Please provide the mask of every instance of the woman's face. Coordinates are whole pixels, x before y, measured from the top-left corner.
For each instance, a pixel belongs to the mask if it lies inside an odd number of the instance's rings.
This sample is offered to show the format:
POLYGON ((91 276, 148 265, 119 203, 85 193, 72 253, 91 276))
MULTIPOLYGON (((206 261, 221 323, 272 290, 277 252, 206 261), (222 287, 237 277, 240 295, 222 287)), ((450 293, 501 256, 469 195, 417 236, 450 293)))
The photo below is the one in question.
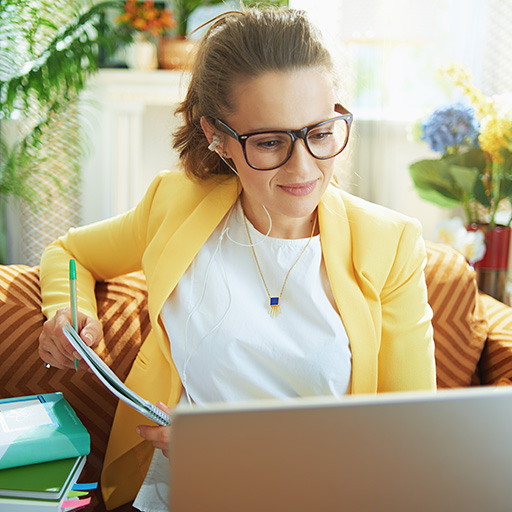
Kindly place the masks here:
MULTIPOLYGON (((291 158, 279 168, 268 171, 258 171, 247 165, 240 142, 228 136, 223 137, 223 151, 234 161, 243 189, 242 201, 246 215, 257 228, 266 233, 268 226, 268 218, 261 205, 265 206, 271 215, 273 224, 272 237, 301 237, 305 235, 304 228, 309 225, 314 212, 333 175, 334 159, 324 160, 315 159, 307 150, 302 140, 296 140, 291 158)), ((238 85, 235 91, 235 113, 222 120, 241 135, 258 131, 290 129, 295 130, 310 126, 338 115, 334 110, 335 100, 332 81, 326 72, 318 68, 307 68, 285 72, 269 72, 238 85)))

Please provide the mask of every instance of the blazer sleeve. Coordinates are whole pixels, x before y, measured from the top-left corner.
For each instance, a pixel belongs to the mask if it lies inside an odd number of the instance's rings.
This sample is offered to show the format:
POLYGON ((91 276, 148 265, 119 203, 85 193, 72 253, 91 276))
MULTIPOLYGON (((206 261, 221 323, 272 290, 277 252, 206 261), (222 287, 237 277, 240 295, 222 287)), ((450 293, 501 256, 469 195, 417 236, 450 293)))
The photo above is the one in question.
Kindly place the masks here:
POLYGON ((41 259, 40 280, 42 299, 42 312, 48 318, 54 316, 57 310, 69 305, 69 276, 68 267, 70 258, 74 258, 77 266, 77 299, 78 309, 89 316, 97 319, 97 308, 95 294, 95 282, 142 269, 142 259, 147 242, 147 228, 148 220, 158 188, 162 178, 161 173, 153 181, 140 203, 133 209, 126 213, 110 219, 82 227, 70 229, 67 234, 57 240, 45 249, 41 259))
POLYGON ((436 387, 435 364, 432 320, 432 311, 428 303, 427 290, 424 275, 424 268, 426 264, 426 252, 424 242, 421 236, 421 227, 417 221, 412 220, 406 223, 400 238, 393 264, 381 291, 382 324, 381 343, 378 359, 379 370, 378 375, 378 388, 379 392, 417 390, 432 390, 436 387))

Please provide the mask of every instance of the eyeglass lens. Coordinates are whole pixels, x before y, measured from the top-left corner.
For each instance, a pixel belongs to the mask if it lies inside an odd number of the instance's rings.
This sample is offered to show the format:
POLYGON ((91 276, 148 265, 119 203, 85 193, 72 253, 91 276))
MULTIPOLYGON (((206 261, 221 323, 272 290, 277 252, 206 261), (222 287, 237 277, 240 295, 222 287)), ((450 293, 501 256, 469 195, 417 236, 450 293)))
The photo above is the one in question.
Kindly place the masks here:
MULTIPOLYGON (((293 149, 293 140, 291 134, 279 132, 267 132, 260 134, 252 134, 246 139, 245 148, 247 161, 251 166, 263 170, 278 167, 287 160, 293 149)), ((320 159, 327 159, 335 156, 340 153, 345 146, 348 138, 348 125, 345 119, 340 118, 335 120, 330 120, 309 129, 305 139, 306 147, 313 156, 320 159)))

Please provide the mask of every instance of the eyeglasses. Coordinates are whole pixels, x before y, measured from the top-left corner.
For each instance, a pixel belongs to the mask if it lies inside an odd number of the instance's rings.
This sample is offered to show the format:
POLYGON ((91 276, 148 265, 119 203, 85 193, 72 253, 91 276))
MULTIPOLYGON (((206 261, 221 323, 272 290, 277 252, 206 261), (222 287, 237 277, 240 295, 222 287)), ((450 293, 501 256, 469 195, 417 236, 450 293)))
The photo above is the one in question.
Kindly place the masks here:
POLYGON ((325 160, 335 157, 344 150, 348 142, 350 129, 354 116, 340 104, 336 104, 335 109, 340 115, 321 122, 314 125, 297 130, 280 130, 255 132, 247 134, 239 134, 220 119, 210 118, 210 120, 219 131, 235 139, 241 144, 246 162, 253 169, 263 171, 273 170, 285 164, 291 157, 295 143, 298 139, 302 139, 309 153, 316 159, 325 160))

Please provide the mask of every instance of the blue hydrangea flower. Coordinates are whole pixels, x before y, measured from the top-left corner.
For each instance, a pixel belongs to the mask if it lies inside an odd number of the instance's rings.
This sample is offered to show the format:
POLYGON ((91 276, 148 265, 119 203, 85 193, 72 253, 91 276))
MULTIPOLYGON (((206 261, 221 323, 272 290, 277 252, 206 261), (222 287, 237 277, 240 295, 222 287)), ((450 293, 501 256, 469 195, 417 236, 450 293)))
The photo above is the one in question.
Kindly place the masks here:
POLYGON ((444 154, 457 152, 460 147, 478 147, 479 123, 474 114, 474 109, 465 105, 461 102, 457 102, 437 109, 422 122, 422 130, 423 134, 420 140, 425 140, 432 150, 444 154))

